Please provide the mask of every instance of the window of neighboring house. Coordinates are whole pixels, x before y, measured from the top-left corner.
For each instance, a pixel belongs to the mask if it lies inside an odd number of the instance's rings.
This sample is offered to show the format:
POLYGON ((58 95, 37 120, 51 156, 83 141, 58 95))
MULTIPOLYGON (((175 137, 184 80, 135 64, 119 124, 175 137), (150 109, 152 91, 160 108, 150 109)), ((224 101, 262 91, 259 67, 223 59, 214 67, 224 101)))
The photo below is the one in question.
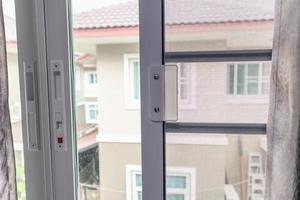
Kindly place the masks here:
POLYGON ((268 95, 269 91, 270 81, 270 73, 271 67, 270 63, 236 63, 234 64, 228 64, 227 69, 228 78, 227 79, 227 94, 232 95, 268 95))
POLYGON ((98 114, 99 116, 98 104, 96 103, 87 103, 86 106, 86 123, 98 123, 98 114))
POLYGON ((192 71, 195 67, 194 68, 191 64, 187 64, 181 63, 182 64, 178 64, 178 86, 179 100, 178 105, 179 103, 179 108, 183 109, 188 108, 192 108, 194 105, 194 101, 193 97, 194 91, 194 85, 193 85, 195 81, 194 80, 195 73, 192 72, 192 71))
POLYGON ((127 54, 125 55, 124 56, 124 78, 125 82, 124 87, 125 91, 125 105, 127 109, 139 109, 140 107, 140 65, 139 58, 137 54, 127 54))
MULTIPOLYGON (((166 180, 167 192, 167 196, 166 200, 195 200, 195 169, 191 168, 180 167, 176 168, 167 168, 167 176, 166 180)), ((141 167, 133 165, 126 165, 126 176, 127 200, 142 200, 142 182, 141 167)))
POLYGON ((98 85, 97 72, 95 71, 85 71, 85 85, 84 92, 86 97, 96 97, 97 95, 97 83, 98 85))
POLYGON ((95 71, 86 71, 85 74, 85 83, 87 87, 92 86, 98 85, 96 84, 98 83, 97 72, 95 71))
POLYGON ((9 106, 10 110, 10 114, 11 120, 12 123, 17 122, 21 120, 21 106, 20 102, 15 102, 17 103, 14 103, 9 106))
POLYGON ((88 84, 93 85, 97 84, 97 73, 95 72, 87 72, 88 82, 88 84))
MULTIPOLYGON (((125 95, 125 104, 127 109, 139 109, 140 105, 140 65, 138 55, 134 54, 125 54, 124 57, 124 63, 125 95)), ((179 102, 179 108, 188 108, 193 105, 193 101, 192 97, 193 91, 192 92, 193 87, 192 66, 189 64, 178 64, 178 80, 179 102)))

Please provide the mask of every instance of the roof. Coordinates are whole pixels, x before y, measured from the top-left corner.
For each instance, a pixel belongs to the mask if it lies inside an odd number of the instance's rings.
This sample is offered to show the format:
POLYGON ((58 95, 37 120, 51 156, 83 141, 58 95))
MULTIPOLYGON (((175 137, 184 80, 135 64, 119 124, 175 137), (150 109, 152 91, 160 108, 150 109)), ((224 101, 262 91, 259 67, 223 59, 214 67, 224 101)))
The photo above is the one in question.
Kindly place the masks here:
MULTIPOLYGON (((192 24, 240 22, 265 21, 273 20, 274 12, 274 0, 266 0, 262 1, 258 0, 166 0, 165 10, 166 16, 165 16, 167 24, 171 25, 192 24)), ((73 23, 74 29, 96 29, 103 28, 134 27, 138 26, 138 5, 137 1, 130 1, 128 2, 83 12, 73 16, 73 23)))

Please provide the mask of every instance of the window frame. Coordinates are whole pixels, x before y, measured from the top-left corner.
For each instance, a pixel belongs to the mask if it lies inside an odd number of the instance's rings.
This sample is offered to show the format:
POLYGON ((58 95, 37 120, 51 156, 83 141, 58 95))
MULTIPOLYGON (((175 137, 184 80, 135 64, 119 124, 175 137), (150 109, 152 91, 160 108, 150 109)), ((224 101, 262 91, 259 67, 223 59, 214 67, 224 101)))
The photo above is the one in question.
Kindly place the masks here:
MULTIPOLYGON (((65 152, 58 152, 51 148, 54 146, 54 139, 49 135, 54 135, 53 131, 49 122, 55 118, 49 114, 51 110, 51 101, 49 95, 50 92, 48 86, 52 82, 42 81, 40 82, 41 111, 42 115, 41 119, 43 132, 43 150, 37 158, 37 152, 30 152, 25 150, 25 157, 36 159, 25 159, 27 170, 34 169, 35 176, 26 179, 30 184, 25 186, 29 192, 28 199, 36 200, 48 198, 53 199, 77 199, 77 189, 76 156, 73 155, 76 150, 74 135, 73 113, 72 108, 74 103, 71 98, 65 99, 66 105, 64 112, 67 117, 66 125, 67 125, 66 135, 68 148, 65 152), (34 166, 41 166, 42 169, 36 170, 34 166)), ((30 4, 27 2, 18 1, 19 9, 31 7, 35 9, 29 9, 25 12, 19 12, 19 18, 18 29, 22 31, 22 26, 24 31, 20 34, 24 36, 21 40, 27 44, 21 48, 26 55, 22 55, 21 61, 28 60, 38 60, 41 68, 41 80, 50 80, 47 74, 50 61, 57 60, 63 61, 64 67, 64 79, 66 92, 68 97, 72 97, 72 79, 70 72, 72 67, 71 52, 70 48, 71 44, 70 23, 68 13, 70 13, 70 1, 53 0, 51 1, 35 1, 30 4), (34 48, 36 43, 38 43, 37 48, 27 54, 26 50, 29 47, 34 48), (28 19, 22 20, 22 16, 27 16, 28 12, 28 19), (38 23, 31 23, 33 21, 38 23)), ((148 93, 149 87, 148 80, 141 83, 142 92, 141 97, 145 99, 141 102, 142 140, 143 186, 143 200, 164 200, 165 196, 164 179, 165 181, 165 157, 164 153, 165 141, 163 136, 165 129, 165 121, 160 121, 154 122, 148 119, 151 112, 149 108, 149 103, 151 98, 148 93)), ((145 81, 148 77, 148 71, 152 65, 159 66, 165 63, 164 50, 163 25, 163 4, 161 0, 140 0, 140 23, 141 59, 141 79, 145 81)), ((225 59, 222 56, 218 58, 216 53, 213 51, 214 61, 225 59)), ((247 57, 245 51, 233 58, 247 57)), ((227 53, 226 58, 232 59, 227 53)), ((250 55, 249 59, 254 59, 254 57, 250 55)), ((222 128, 217 129, 219 134, 222 128)), ((267 57, 269 60, 269 52, 267 57)))
MULTIPOLYGON (((167 188, 166 191, 167 191, 166 195, 171 194, 173 194, 184 195, 185 199, 183 200, 196 200, 196 178, 197 176, 196 169, 192 167, 167 167, 167 176, 182 176, 186 178, 186 188, 182 189, 176 188, 167 188)), ((142 175, 141 170, 141 166, 139 165, 132 165, 128 164, 127 166, 126 164, 126 200, 138 200, 138 196, 137 194, 138 192, 142 192, 142 186, 136 186, 136 178, 135 180, 136 175, 142 175)))
POLYGON ((271 64, 270 62, 264 61, 265 62, 253 61, 249 62, 245 61, 246 62, 230 62, 226 63, 227 72, 225 73, 227 74, 226 79, 226 93, 228 97, 230 97, 241 98, 245 103, 245 99, 260 99, 264 98, 267 99, 270 93, 266 94, 262 94, 262 86, 263 82, 268 82, 270 85, 270 76, 268 76, 267 81, 264 81, 266 77, 263 76, 262 73, 263 64, 267 64, 269 63, 269 74, 271 70, 271 64), (248 65, 250 64, 258 64, 258 82, 257 80, 258 86, 258 94, 248 94, 248 65), (245 81, 244 90, 244 94, 237 94, 237 88, 238 82, 237 84, 238 72, 238 66, 239 64, 243 64, 245 69, 244 76, 245 81), (233 94, 230 94, 228 90, 229 90, 228 85, 230 84, 229 81, 230 80, 229 67, 231 65, 235 66, 234 67, 233 87, 233 94))
POLYGON ((98 84, 98 82, 97 71, 95 70, 86 70, 85 73, 86 78, 85 82, 86 80, 85 84, 88 85, 93 85, 93 86, 98 84), (91 83, 89 79, 91 74, 92 75, 93 75, 94 80, 97 80, 93 83, 91 83))
POLYGON ((98 77, 97 70, 84 70, 84 97, 98 97, 98 90, 97 92, 98 86, 98 77), (91 75, 96 75, 96 81, 97 79, 96 83, 90 83, 89 80, 89 76, 91 75))
POLYGON ((136 99, 133 96, 133 92, 135 85, 133 79, 132 81, 133 73, 133 65, 131 65, 130 60, 138 60, 139 62, 139 54, 129 53, 127 53, 123 55, 123 67, 124 73, 123 71, 124 77, 124 99, 125 109, 130 110, 139 110, 140 108, 140 98, 136 99))
POLYGON ((180 63, 182 64, 177 64, 178 68, 178 109, 183 110, 197 109, 196 108, 195 98, 196 86, 196 73, 197 73, 195 64, 191 63, 187 65, 188 70, 186 80, 187 99, 185 100, 184 100, 180 98, 181 94, 180 86, 182 78, 180 75, 180 73, 182 69, 181 65, 186 63, 180 63))
POLYGON ((88 124, 98 124, 99 122, 99 105, 97 101, 95 102, 86 102, 85 105, 85 122, 88 124), (91 119, 90 114, 90 110, 91 112, 90 106, 96 106, 97 108, 97 119, 91 119))

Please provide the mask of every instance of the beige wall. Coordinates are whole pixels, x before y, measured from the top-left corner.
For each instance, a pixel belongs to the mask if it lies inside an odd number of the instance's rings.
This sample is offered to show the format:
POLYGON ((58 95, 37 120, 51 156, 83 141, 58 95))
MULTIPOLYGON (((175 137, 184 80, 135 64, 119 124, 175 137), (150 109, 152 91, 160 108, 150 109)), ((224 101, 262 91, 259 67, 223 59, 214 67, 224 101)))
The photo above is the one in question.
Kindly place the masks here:
POLYGON ((166 148, 166 163, 167 167, 188 167, 195 168, 196 172, 196 199, 215 200, 220 200, 224 198, 225 171, 224 167, 226 162, 225 158, 225 146, 221 145, 216 146, 208 145, 173 145, 169 144, 166 148))
POLYGON ((100 157, 99 161, 100 163, 100 187, 102 188, 100 192, 101 196, 101 200, 126 200, 126 165, 141 165, 141 148, 140 144, 124 143, 100 143, 99 147, 100 157))
POLYGON ((98 45, 97 52, 97 67, 99 78, 99 103, 101 112, 100 117, 99 123, 101 126, 101 135, 106 134, 125 134, 127 133, 140 135, 140 110, 129 110, 125 109, 124 92, 124 69, 123 58, 124 54, 137 53, 138 51, 138 45, 134 44, 117 44, 115 45, 98 45))

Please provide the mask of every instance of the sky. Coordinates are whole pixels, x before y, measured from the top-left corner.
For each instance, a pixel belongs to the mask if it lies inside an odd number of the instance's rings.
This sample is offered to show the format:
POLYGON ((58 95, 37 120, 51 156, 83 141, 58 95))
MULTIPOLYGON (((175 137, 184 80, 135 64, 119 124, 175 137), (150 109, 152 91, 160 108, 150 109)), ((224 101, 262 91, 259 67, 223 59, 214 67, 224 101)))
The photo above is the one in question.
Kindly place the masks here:
MULTIPOLYGON (((129 0, 72 0, 72 3, 73 13, 76 13, 92 9, 99 8, 104 6, 108 6, 114 4, 123 3, 121 2, 126 2, 129 0)), ((14 1, 16 0, 3 0, 3 4, 4 14, 11 17, 15 18, 15 10, 14 1)))

